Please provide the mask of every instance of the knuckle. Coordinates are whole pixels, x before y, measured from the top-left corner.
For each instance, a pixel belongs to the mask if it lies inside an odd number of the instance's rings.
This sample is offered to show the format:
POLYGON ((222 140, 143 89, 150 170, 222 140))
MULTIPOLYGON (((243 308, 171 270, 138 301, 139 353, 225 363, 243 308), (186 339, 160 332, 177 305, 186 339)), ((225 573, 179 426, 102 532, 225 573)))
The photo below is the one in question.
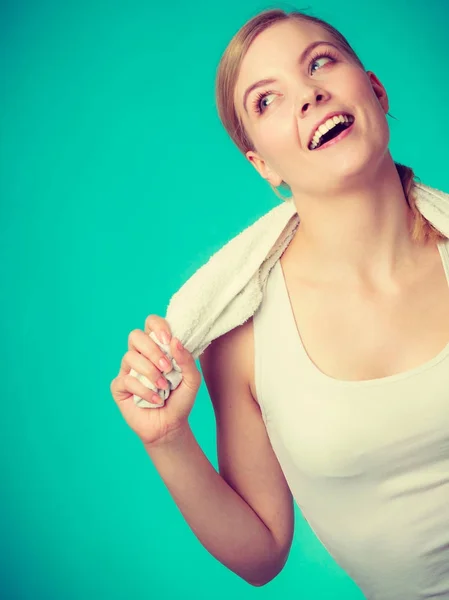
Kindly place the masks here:
POLYGON ((162 324, 166 321, 160 316, 154 314, 150 314, 145 320, 145 332, 154 331, 162 324))
POLYGON ((157 366, 153 363, 152 359, 145 358, 143 355, 134 362, 135 365, 134 370, 145 377, 153 383, 161 374, 161 373, 157 366))
POLYGON ((159 376, 159 372, 155 365, 150 361, 146 361, 146 362, 144 370, 143 368, 144 374, 148 379, 153 380, 156 376, 156 378, 159 376))
POLYGON ((132 352, 133 351, 129 350, 124 354, 122 361, 122 364, 127 365, 131 365, 131 360, 132 352))
POLYGON ((149 360, 154 363, 157 363, 157 354, 159 350, 159 349, 156 343, 150 338, 146 339, 144 356, 149 360))
POLYGON ((138 377, 133 375, 129 373, 124 376, 123 381, 123 382, 125 386, 128 391, 131 391, 136 388, 136 386, 139 381, 138 377))
POLYGON ((155 315, 151 314, 152 315, 148 315, 145 320, 145 329, 146 331, 151 329, 151 326, 155 315))
POLYGON ((129 335, 128 338, 129 341, 131 342, 139 335, 140 331, 140 330, 136 328, 137 329, 132 330, 129 335))

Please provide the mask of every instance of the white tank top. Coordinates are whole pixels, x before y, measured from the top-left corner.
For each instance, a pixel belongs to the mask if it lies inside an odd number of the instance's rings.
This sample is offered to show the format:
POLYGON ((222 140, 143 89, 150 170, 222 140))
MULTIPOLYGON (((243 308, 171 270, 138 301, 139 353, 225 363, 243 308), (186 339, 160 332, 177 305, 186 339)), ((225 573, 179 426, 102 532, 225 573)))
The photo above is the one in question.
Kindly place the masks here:
MULTIPOLYGON (((359 381, 342 381, 327 376, 311 361, 298 334, 280 262, 276 261, 268 277, 263 300, 253 317, 255 348, 255 383, 257 396, 270 441, 297 505, 320 541, 335 560, 361 589, 368 600, 421 600, 433 598, 449 600, 449 344, 434 358, 419 367, 384 378, 359 381)), ((438 244, 449 286, 449 240, 438 244)))

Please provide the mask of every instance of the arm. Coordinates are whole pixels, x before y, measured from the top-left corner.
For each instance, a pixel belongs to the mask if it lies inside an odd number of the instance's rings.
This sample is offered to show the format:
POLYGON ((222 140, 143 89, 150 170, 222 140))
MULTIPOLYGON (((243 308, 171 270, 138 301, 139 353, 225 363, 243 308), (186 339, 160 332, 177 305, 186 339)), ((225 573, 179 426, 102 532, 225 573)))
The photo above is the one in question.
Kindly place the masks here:
POLYGON ((250 584, 256 586, 264 585, 278 574, 286 562, 293 535, 293 510, 291 494, 270 445, 258 406, 251 394, 245 373, 248 353, 245 347, 243 329, 238 328, 215 340, 205 351, 200 360, 204 377, 216 414, 219 474, 214 468, 199 446, 188 425, 171 440, 162 445, 146 449, 184 517, 201 543, 215 558, 250 584))

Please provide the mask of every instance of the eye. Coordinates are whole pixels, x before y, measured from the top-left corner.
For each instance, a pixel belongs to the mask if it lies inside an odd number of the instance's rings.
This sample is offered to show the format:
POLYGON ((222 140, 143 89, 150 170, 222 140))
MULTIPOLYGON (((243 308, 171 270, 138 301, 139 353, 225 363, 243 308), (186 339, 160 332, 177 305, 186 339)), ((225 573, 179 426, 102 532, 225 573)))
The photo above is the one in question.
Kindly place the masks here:
MULTIPOLYGON (((338 59, 337 55, 328 49, 324 51, 320 51, 311 57, 309 64, 309 68, 321 59, 326 58, 330 59, 332 63, 336 63, 338 59)), ((256 98, 253 102, 253 109, 256 113, 261 114, 265 111, 261 108, 262 104, 262 100, 267 96, 272 95, 276 93, 271 90, 266 90, 268 91, 259 92, 256 98)), ((311 70, 312 74, 316 71, 311 70)))
MULTIPOLYGON (((337 56, 329 50, 325 50, 327 51, 322 51, 318 53, 313 56, 312 57, 309 64, 309 69, 316 61, 317 63, 319 59, 326 58, 330 58, 332 62, 336 62, 337 60, 337 56)), ((312 71, 313 75, 314 71, 312 71)))
POLYGON ((254 111, 260 114, 261 113, 265 111, 261 108, 261 100, 265 98, 267 96, 272 95, 275 93, 273 91, 269 90, 266 91, 258 93, 256 98, 253 103, 253 107, 254 111))

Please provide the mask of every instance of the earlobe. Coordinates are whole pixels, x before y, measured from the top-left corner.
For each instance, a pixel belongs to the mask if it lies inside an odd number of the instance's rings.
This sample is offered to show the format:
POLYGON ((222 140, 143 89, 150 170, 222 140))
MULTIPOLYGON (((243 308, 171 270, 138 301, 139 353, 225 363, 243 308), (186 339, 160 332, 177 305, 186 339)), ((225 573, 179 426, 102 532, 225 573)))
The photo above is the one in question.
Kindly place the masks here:
POLYGON ((271 171, 269 171, 269 176, 266 178, 269 183, 275 187, 277 187, 281 185, 283 181, 283 179, 282 178, 271 171))
POLYGON ((263 178, 275 187, 277 187, 283 182, 282 178, 277 175, 271 169, 263 159, 258 155, 252 151, 248 151, 246 154, 246 157, 261 176, 263 178))

